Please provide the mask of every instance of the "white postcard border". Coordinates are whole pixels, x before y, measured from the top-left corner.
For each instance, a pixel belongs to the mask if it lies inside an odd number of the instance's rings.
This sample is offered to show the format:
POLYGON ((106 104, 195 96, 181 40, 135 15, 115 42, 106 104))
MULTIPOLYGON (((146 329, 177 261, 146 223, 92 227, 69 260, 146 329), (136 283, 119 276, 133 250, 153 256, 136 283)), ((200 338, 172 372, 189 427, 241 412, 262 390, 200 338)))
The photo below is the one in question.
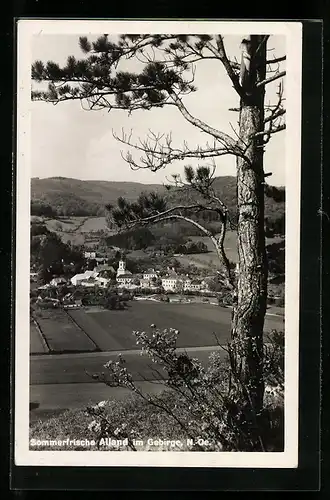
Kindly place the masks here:
POLYGON ((15 405, 14 428, 14 456, 16 465, 79 466, 221 467, 268 468, 292 468, 298 466, 298 389, 299 349, 299 284, 300 262, 300 178, 301 156, 301 88, 302 50, 302 24, 298 22, 230 21, 141 21, 127 20, 119 21, 77 20, 23 20, 18 20, 17 49, 17 171, 16 256, 15 350, 15 405), (39 34, 99 34, 104 32, 113 33, 211 33, 219 32, 229 35, 248 33, 275 34, 286 36, 287 60, 286 92, 287 96, 286 165, 286 213, 285 354, 285 451, 280 453, 167 452, 114 452, 108 453, 96 451, 29 451, 29 335, 30 203, 30 157, 30 92, 31 88, 32 36, 39 34))

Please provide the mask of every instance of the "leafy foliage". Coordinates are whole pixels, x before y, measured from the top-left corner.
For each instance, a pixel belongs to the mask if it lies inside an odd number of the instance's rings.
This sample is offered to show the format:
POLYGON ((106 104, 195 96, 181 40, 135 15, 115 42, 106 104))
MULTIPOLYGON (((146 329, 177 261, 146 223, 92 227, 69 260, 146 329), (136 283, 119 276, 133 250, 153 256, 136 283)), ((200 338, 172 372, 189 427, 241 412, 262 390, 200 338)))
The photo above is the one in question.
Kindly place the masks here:
POLYGON ((110 246, 117 246, 124 249, 131 250, 137 250, 144 249, 148 247, 154 243, 155 238, 151 231, 147 228, 137 228, 130 231, 126 231, 122 233, 109 236, 105 238, 106 244, 110 246))
MULTIPOLYGON (((160 330, 152 324, 150 332, 133 332, 143 353, 151 359, 155 375, 162 380, 165 386, 173 391, 170 398, 166 392, 161 396, 145 394, 137 387, 125 365, 125 360, 120 355, 117 361, 109 361, 105 366, 107 373, 94 374, 93 378, 111 387, 118 386, 128 388, 157 411, 158 418, 169 419, 176 434, 191 439, 194 444, 192 450, 239 451, 280 451, 283 446, 283 408, 280 403, 268 396, 268 401, 263 410, 262 415, 255 414, 247 396, 243 385, 239 378, 233 377, 233 372, 218 351, 211 354, 208 367, 204 368, 198 359, 176 352, 176 343, 180 331, 173 329, 160 330), (206 440, 208 445, 202 445, 206 440)), ((265 383, 280 385, 282 392, 284 352, 283 335, 279 332, 273 332, 265 353, 265 383)), ((113 428, 113 422, 106 412, 107 402, 86 409, 93 417, 93 424, 98 440, 105 436, 128 438, 139 436, 139 429, 134 425, 128 428, 117 420, 117 433, 113 428), (103 420, 105 416, 109 423, 103 420)))
POLYGON ((283 240, 278 242, 267 245, 266 249, 267 253, 268 263, 269 272, 278 275, 285 275, 285 241, 283 240))
POLYGON ((41 200, 32 200, 31 203, 31 215, 33 216, 37 216, 52 217, 56 215, 57 215, 57 210, 53 208, 50 204, 41 200))
POLYGON ((63 243, 60 237, 56 233, 49 231, 43 224, 31 224, 31 266, 40 270, 40 274, 43 281, 47 282, 55 275, 66 274, 67 269, 72 272, 80 270, 85 261, 82 252, 80 248, 63 243))

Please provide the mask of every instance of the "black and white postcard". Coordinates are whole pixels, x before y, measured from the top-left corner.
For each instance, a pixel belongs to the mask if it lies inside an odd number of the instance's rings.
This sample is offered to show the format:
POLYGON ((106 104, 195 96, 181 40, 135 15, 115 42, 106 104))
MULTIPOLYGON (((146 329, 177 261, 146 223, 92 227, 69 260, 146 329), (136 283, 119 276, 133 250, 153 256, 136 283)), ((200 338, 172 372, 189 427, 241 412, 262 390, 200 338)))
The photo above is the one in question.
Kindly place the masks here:
POLYGON ((298 463, 298 409, 301 109, 302 27, 300 22, 112 21, 18 20, 17 51, 17 183, 15 337, 15 465, 296 468, 298 463))

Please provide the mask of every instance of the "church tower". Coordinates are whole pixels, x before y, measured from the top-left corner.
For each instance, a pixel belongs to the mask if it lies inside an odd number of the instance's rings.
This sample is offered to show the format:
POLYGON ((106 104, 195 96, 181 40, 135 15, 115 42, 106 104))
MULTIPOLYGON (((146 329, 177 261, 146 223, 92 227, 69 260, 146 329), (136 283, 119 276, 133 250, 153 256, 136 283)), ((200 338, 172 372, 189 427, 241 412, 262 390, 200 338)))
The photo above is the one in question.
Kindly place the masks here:
POLYGON ((123 259, 123 255, 121 255, 121 260, 119 262, 117 273, 117 277, 121 275, 126 274, 126 263, 123 259))

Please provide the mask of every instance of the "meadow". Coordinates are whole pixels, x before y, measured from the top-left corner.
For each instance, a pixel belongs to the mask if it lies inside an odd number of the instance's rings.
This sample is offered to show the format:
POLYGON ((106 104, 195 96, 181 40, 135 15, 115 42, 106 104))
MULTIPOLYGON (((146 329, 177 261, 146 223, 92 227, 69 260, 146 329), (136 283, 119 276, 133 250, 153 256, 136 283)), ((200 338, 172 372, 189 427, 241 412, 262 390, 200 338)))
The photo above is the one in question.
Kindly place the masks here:
MULTIPOLYGON (((202 241, 208 248, 208 253, 194 254, 176 257, 180 263, 184 265, 193 264, 199 267, 207 267, 214 268, 219 267, 219 259, 212 241, 206 236, 191 236, 188 238, 194 241, 202 241)), ((224 244, 224 248, 228 258, 232 262, 237 263, 238 259, 237 244, 237 233, 234 231, 227 231, 224 244)), ((284 239, 281 237, 275 237, 271 238, 266 238, 266 245, 279 242, 284 239)))
POLYGON ((49 230, 58 234, 64 243, 70 241, 74 244, 79 245, 83 245, 85 242, 86 234, 102 230, 110 232, 107 229, 105 217, 84 217, 64 216, 60 216, 56 218, 45 218, 33 216, 31 218, 31 222, 38 221, 43 221, 46 226, 49 230))
MULTIPOLYGON (((127 310, 117 311, 101 310, 97 308, 74 310, 67 312, 59 310, 48 310, 42 313, 43 317, 38 320, 42 333, 52 353, 71 352, 112 351, 121 351, 139 349, 135 342, 133 330, 150 331, 150 325, 154 324, 160 329, 173 328, 180 330, 177 347, 186 347, 215 346, 217 342, 225 343, 229 340, 230 330, 231 310, 208 304, 188 304, 162 303, 142 301, 132 301, 127 310)), ((282 318, 271 316, 266 319, 265 331, 269 331, 273 328, 284 329, 282 318)), ((36 354, 37 338, 38 333, 35 328, 31 328, 31 349, 36 354)), ((41 349, 40 354, 44 353, 45 349, 41 349)))
MULTIPOLYGON (((42 310, 36 318, 44 342, 48 347, 49 353, 66 352, 85 352, 98 350, 98 348, 88 336, 75 324, 67 313, 63 310, 49 310, 42 310)), ((30 329, 30 349, 34 348, 34 353, 38 343, 38 337, 40 340, 40 332, 34 327, 30 329)), ((44 348, 41 352, 42 353, 46 352, 44 348)))

